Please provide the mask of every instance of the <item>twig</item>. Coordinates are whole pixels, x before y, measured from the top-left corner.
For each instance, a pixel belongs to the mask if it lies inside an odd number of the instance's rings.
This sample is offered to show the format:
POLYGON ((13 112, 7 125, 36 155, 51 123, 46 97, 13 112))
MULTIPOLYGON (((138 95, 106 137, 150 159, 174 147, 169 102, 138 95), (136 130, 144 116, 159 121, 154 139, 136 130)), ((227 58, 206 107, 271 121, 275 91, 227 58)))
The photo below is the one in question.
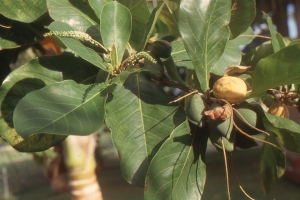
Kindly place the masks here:
POLYGON ((195 91, 190 92, 187 94, 183 96, 178 98, 175 100, 168 103, 169 104, 177 102, 187 97, 188 96, 192 95, 193 94, 198 93, 198 90, 193 90, 195 91))
POLYGON ((268 144, 282 151, 284 151, 279 147, 278 147, 274 144, 270 142, 262 140, 258 138, 256 138, 248 134, 243 131, 235 124, 234 120, 233 119, 233 123, 235 127, 236 128, 244 135, 250 138, 261 142, 264 143, 268 144))
POLYGON ((235 112, 236 110, 236 112, 243 120, 247 125, 256 130, 262 133, 264 133, 268 136, 270 136, 270 134, 265 131, 259 129, 252 125, 248 122, 247 121, 241 114, 238 110, 232 107, 235 112))
POLYGON ((226 178, 227 184, 228 200, 231 200, 230 190, 229 177, 228 169, 227 160, 225 147, 224 142, 222 137, 221 139, 222 143, 222 147, 224 156, 225 164, 226 178))
POLYGON ((258 35, 248 35, 244 34, 246 35, 242 34, 241 33, 240 37, 255 37, 259 38, 272 39, 272 38, 268 36, 258 35))
POLYGON ((185 60, 174 60, 174 62, 179 62, 190 61, 192 60, 189 59, 185 60))
MULTIPOLYGON (((258 138, 256 138, 246 133, 239 128, 234 121, 234 117, 232 116, 234 116, 232 113, 231 117, 234 127, 244 135, 252 139, 259 141, 263 143, 268 144, 282 151, 284 151, 279 147, 278 147, 274 144, 270 142, 262 140, 258 138)), ((217 99, 227 104, 231 107, 232 111, 233 114, 233 108, 229 102, 223 99, 217 99)))
POLYGON ((0 24, 0 28, 1 27, 9 29, 13 27, 11 26, 7 26, 0 24))
POLYGON ((251 196, 247 194, 241 185, 238 179, 235 168, 231 154, 230 155, 230 159, 232 166, 235 176, 237 182, 239 186, 239 187, 241 190, 245 195, 246 196, 250 199, 252 200, 256 200, 255 199, 251 197, 251 196))

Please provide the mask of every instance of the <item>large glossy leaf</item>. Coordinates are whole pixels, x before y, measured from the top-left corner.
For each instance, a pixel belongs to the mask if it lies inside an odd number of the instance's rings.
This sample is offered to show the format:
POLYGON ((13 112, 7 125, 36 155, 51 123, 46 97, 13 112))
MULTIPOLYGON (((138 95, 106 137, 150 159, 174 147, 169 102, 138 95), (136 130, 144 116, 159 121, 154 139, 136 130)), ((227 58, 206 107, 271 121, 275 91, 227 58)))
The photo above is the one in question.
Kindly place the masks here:
POLYGON ((209 88, 210 71, 215 64, 222 55, 230 34, 227 26, 230 19, 230 13, 231 1, 227 0, 226 1, 212 0, 191 0, 189 1, 181 1, 179 12, 179 30, 187 51, 192 61, 198 79, 203 93, 210 89, 209 88))
POLYGON ((229 25, 230 30, 231 34, 231 38, 235 38, 236 37, 247 30, 248 27, 250 26, 256 15, 256 5, 255 0, 232 0, 231 17, 229 25))
POLYGON ((145 190, 144 195, 146 200, 176 199, 181 200, 188 200, 201 199, 206 178, 206 167, 204 162, 205 156, 207 137, 204 132, 194 132, 190 130, 188 121, 185 121, 173 131, 171 135, 164 143, 151 162, 145 182, 145 190))
POLYGON ((237 37, 232 40, 237 46, 242 45, 246 45, 252 42, 252 41, 254 37, 254 32, 251 26, 250 25, 246 31, 242 33, 237 37))
POLYGON ((36 20, 40 17, 47 12, 46 1, 47 0, 28 0, 24 1, 16 0, 2 0, 0 4, 0 13, 6 17, 10 19, 22 22, 28 23, 32 22, 36 20))
POLYGON ((94 10, 96 14, 96 15, 100 17, 103 7, 106 3, 112 2, 114 0, 88 0, 89 3, 94 10))
MULTIPOLYGON (((281 151, 267 144, 264 144, 263 147, 261 155, 260 166, 260 170, 262 186, 263 190, 265 194, 269 194, 271 190, 280 177, 282 177, 285 171, 285 156, 284 151, 281 151)), ((267 141, 277 145, 277 146, 281 146, 278 140, 278 137, 273 133, 272 132, 271 136, 267 137, 266 140, 267 141)))
POLYGON ((31 135, 39 133, 44 133, 64 135, 86 135, 91 134, 99 130, 102 125, 104 118, 104 103, 106 99, 106 95, 101 96, 100 91, 106 88, 108 85, 104 83, 91 87, 86 85, 82 85, 70 80, 67 80, 47 86, 39 90, 37 90, 27 94, 17 105, 14 114, 13 119, 16 130, 23 138, 27 138, 31 135))
POLYGON ((164 5, 164 3, 162 3, 160 4, 152 10, 151 14, 146 24, 144 33, 140 43, 137 49, 135 50, 139 51, 143 51, 147 43, 150 38, 155 27, 161 11, 164 5))
POLYGON ((272 18, 269 15, 265 14, 264 15, 267 20, 268 25, 271 35, 271 39, 274 52, 276 52, 285 47, 284 39, 283 38, 280 33, 279 33, 276 31, 274 26, 272 22, 272 18))
POLYGON ((113 141, 119 151, 122 172, 125 179, 130 183, 141 186, 144 186, 144 182, 150 161, 166 138, 170 135, 174 128, 180 124, 185 120, 185 114, 182 108, 177 105, 179 104, 168 104, 173 98, 168 95, 148 78, 142 73, 130 75, 126 80, 123 85, 118 85, 113 92, 106 105, 106 123, 112 131, 112 135, 113 141))
POLYGON ((116 58, 117 64, 121 63, 125 49, 130 37, 132 23, 130 11, 126 7, 119 3, 115 1, 108 3, 103 7, 100 18, 101 22, 100 27, 100 32, 103 40, 104 46, 108 49, 114 47, 116 51, 116 58))
POLYGON ((130 45, 137 51, 142 42, 143 44, 144 42, 143 37, 146 32, 146 25, 148 20, 150 16, 150 12, 148 8, 147 1, 145 0, 118 0, 118 2, 125 6, 130 10, 132 17, 132 31, 130 39, 130 45))
MULTIPOLYGON (((82 58, 87 61, 102 69, 103 70, 107 71, 106 64, 104 60, 96 53, 96 51, 84 45, 79 41, 78 42, 78 38, 74 38, 66 36, 57 36, 66 46, 72 50, 82 58)), ((59 22, 55 21, 50 24, 48 28, 52 31, 75 31, 68 24, 61 22, 59 22)))
POLYGON ((62 76, 60 72, 52 71, 42 67, 39 63, 37 58, 26 65, 17 69, 10 73, 8 77, 5 80, 0 89, 0 133, 2 138, 6 140, 9 144, 15 148, 20 151, 28 152, 37 151, 42 151, 47 149, 52 146, 56 145, 65 139, 65 136, 55 136, 43 134, 35 135, 26 139, 22 138, 15 130, 13 123, 13 112, 16 106, 21 99, 28 93, 35 90, 39 89, 43 87, 57 82, 62 80, 62 76))
POLYGON ((300 49, 300 44, 296 44, 282 49, 276 53, 273 54, 265 58, 260 60, 255 69, 253 73, 253 80, 252 91, 251 96, 256 96, 268 90, 268 89, 289 84, 293 84, 300 83, 300 57, 296 55, 300 49))
POLYGON ((19 47, 23 45, 27 45, 35 43, 39 41, 43 38, 43 34, 45 31, 43 23, 39 21, 38 22, 30 23, 24 23, 9 19, 1 15, 0 16, 0 24, 3 26, 0 26, 0 50, 3 49, 8 49, 15 48, 19 47))
POLYGON ((214 67, 212 68, 211 72, 216 75, 223 76, 224 72, 228 67, 241 64, 240 63, 242 57, 241 52, 236 45, 233 40, 229 40, 226 45, 225 49, 222 55, 216 63, 214 67))
POLYGON ((64 22, 65 23, 72 27, 74 30, 79 31, 86 32, 92 36, 96 40, 100 41, 101 39, 99 31, 99 20, 94 11, 88 4, 81 0, 47 0, 47 5, 49 12, 50 16, 56 21, 64 22))
POLYGON ((223 76, 224 72, 228 67, 236 65, 236 66, 240 65, 241 60, 242 56, 241 50, 239 49, 239 45, 245 45, 251 42, 252 41, 252 37, 247 37, 252 34, 253 36, 253 31, 251 27, 248 27, 247 31, 243 33, 239 36, 232 40, 229 40, 226 45, 225 49, 222 55, 216 63, 214 67, 212 68, 211 72, 217 75, 222 76, 223 76), (243 35, 248 35, 246 36, 243 35))

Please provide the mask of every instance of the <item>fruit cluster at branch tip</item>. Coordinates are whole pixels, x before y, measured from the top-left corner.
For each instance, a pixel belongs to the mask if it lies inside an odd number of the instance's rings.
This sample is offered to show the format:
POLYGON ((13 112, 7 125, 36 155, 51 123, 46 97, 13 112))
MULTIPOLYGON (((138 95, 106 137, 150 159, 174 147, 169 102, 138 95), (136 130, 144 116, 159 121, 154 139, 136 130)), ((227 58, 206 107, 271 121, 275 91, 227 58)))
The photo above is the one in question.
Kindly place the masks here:
POLYGON ((247 90, 247 86, 245 82, 241 79, 237 77, 229 76, 224 76, 216 81, 213 87, 213 93, 215 97, 219 99, 223 99, 232 104, 236 103, 240 101, 246 97, 247 90))

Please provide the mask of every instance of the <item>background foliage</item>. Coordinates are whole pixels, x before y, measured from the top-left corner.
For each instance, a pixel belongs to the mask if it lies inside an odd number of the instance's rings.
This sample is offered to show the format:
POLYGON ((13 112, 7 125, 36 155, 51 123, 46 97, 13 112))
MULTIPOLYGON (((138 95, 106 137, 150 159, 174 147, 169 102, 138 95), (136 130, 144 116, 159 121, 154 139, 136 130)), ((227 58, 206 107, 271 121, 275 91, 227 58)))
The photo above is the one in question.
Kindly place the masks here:
POLYGON ((237 148, 249 148, 256 145, 255 140, 264 139, 260 164, 263 190, 267 194, 283 174, 285 167, 285 155, 283 148, 299 153, 300 127, 296 120, 268 113, 266 107, 270 107, 272 102, 281 102, 286 108, 295 109, 298 103, 299 63, 297 55, 300 49, 298 40, 290 40, 285 33, 275 13, 272 17, 278 28, 274 28, 272 18, 267 14, 262 14, 270 33, 267 41, 255 47, 248 45, 242 53, 241 47, 251 43, 255 36, 252 26, 258 19, 257 7, 263 8, 266 4, 252 0, 193 0, 187 1, 165 0, 152 9, 148 8, 147 1, 143 0, 95 1, 72 0, 14 1, 4 0, 0 7, 0 47, 2 56, 9 52, 20 50, 32 45, 43 51, 42 41, 50 37, 65 51, 60 55, 39 57, 8 74, 0 87, 0 133, 2 138, 19 151, 29 152, 45 150, 61 142, 69 135, 89 135, 99 130, 104 123, 111 129, 113 141, 119 152, 122 172, 125 179, 130 183, 144 187, 145 191, 144 199, 198 199, 202 197, 206 176, 205 155, 207 144, 211 143, 225 154, 237 148), (241 112, 242 117, 232 110, 232 121, 238 122, 240 116, 239 126, 223 124, 223 128, 211 129, 216 125, 203 113, 212 109, 213 102, 218 102, 211 92, 214 82, 225 74, 241 77, 248 85, 247 97, 231 106, 241 112), (180 91, 179 96, 192 93, 201 97, 196 103, 188 104, 192 96, 184 96, 183 101, 174 101, 173 88, 180 91), (230 127, 229 135, 222 135, 222 131, 230 127), (267 131, 271 136, 263 137, 262 131, 267 131), (245 70, 238 66, 250 66, 245 70), (255 129, 249 127, 249 123, 260 130, 255 129))

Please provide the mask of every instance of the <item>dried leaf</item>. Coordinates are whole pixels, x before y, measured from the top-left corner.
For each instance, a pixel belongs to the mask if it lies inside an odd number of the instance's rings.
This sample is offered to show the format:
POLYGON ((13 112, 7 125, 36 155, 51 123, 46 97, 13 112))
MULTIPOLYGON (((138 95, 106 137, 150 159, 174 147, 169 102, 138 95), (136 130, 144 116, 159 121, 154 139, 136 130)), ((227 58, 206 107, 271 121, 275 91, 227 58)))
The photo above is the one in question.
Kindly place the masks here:
POLYGON ((243 73, 250 69, 251 66, 231 66, 227 68, 224 73, 224 76, 232 76, 243 73))
POLYGON ((209 119, 216 120, 225 120, 232 116, 232 111, 231 107, 227 104, 223 105, 225 106, 221 106, 214 108, 216 109, 205 111, 204 114, 209 117, 211 118, 209 119))

